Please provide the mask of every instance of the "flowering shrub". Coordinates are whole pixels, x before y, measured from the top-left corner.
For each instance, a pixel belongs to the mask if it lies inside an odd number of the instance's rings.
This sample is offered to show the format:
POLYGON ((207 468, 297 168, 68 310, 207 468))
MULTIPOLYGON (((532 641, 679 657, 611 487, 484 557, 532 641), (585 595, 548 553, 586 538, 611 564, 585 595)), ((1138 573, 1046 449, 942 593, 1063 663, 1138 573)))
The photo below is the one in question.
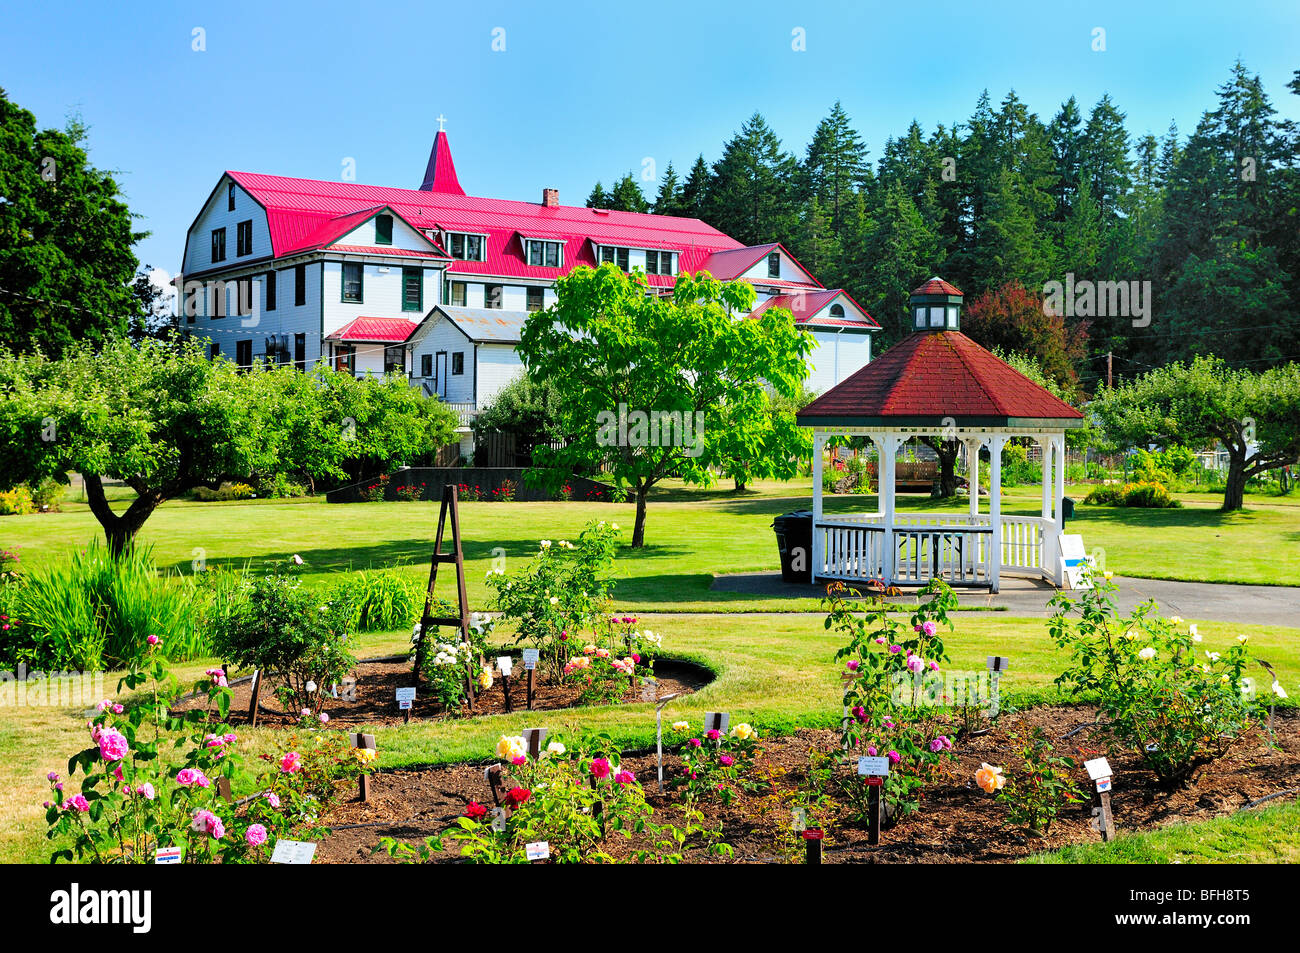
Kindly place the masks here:
MULTIPOLYGON (((714 729, 686 739, 680 747, 681 771, 669 779, 670 786, 680 791, 688 806, 702 801, 717 800, 727 805, 742 791, 754 791, 757 786, 750 779, 757 747, 758 732, 747 723, 739 723, 726 734, 714 729)), ((677 722, 672 726, 675 731, 689 734, 689 722, 677 722)))
POLYGON ((1075 766, 1073 759, 1053 756, 1053 747, 1040 726, 1027 730, 1018 730, 1011 733, 1011 740, 1021 742, 1018 750, 1024 766, 1007 779, 1002 778, 1001 769, 984 764, 976 774, 976 784, 989 793, 1000 792, 999 798, 1007 804, 1009 818, 1013 824, 1023 826, 1034 835, 1046 835, 1062 807, 1080 801, 1081 793, 1071 778, 1071 771, 1075 766))
POLYGON ((363 502, 381 502, 385 500, 390 479, 389 475, 385 474, 379 477, 359 490, 359 495, 363 502))
POLYGON ((1164 784, 1181 784, 1190 781, 1199 769, 1223 756, 1259 719, 1261 707, 1244 672, 1250 659, 1243 636, 1221 652, 1206 649, 1198 632, 1177 618, 1163 619, 1153 601, 1137 606, 1129 616, 1120 619, 1114 599, 1115 586, 1107 576, 1093 576, 1094 585, 1078 601, 1059 593, 1049 604, 1056 610, 1048 625, 1057 645, 1070 651, 1070 662, 1055 683, 1070 691, 1097 695, 1103 730, 1116 742, 1134 751, 1164 784))
POLYGON ((426 490, 426 483, 422 482, 418 484, 411 484, 399 486, 395 488, 395 494, 400 501, 411 502, 415 502, 423 500, 426 490))
POLYGON ((559 493, 560 500, 567 502, 572 500, 573 494, 573 488, 568 482, 564 482, 560 488, 559 493))
POLYGON ((46 802, 47 838, 71 844, 55 850, 51 859, 110 863, 150 863, 157 848, 183 846, 187 863, 266 863, 277 839, 312 835, 320 807, 331 799, 337 783, 361 770, 359 764, 342 753, 348 750, 319 731, 302 743, 291 737, 293 749, 282 756, 264 755, 271 766, 257 778, 254 790, 261 792, 236 804, 221 798, 219 781, 232 779, 245 767, 238 751, 238 737, 225 723, 231 696, 219 669, 210 670, 195 688, 207 697, 207 707, 172 715, 165 704, 177 685, 162 663, 158 637, 152 635, 143 665, 133 666, 118 687, 135 689, 150 683, 145 702, 128 707, 105 699, 88 725, 92 745, 68 759, 68 775, 83 772, 79 793, 70 794, 57 771, 48 773, 53 798, 46 802))
POLYGON ((483 493, 480 487, 476 485, 472 486, 464 483, 457 484, 458 500, 469 501, 480 501, 483 497, 483 493))
POLYGON ((450 839, 470 862, 484 864, 527 863, 526 844, 547 841, 552 863, 608 863, 616 860, 603 846, 608 836, 640 837, 649 843, 630 852, 633 862, 680 863, 685 845, 698 835, 707 851, 728 855, 732 848, 718 842, 716 836, 691 822, 685 830, 651 822, 653 812, 635 775, 622 764, 603 736, 570 750, 563 742, 553 740, 537 760, 526 756, 522 737, 501 737, 496 754, 506 760, 502 776, 506 817, 503 829, 495 829, 488 807, 472 800, 454 826, 444 835, 426 840, 424 847, 413 847, 385 837, 378 846, 393 856, 426 861, 450 839))
POLYGON ((495 590, 495 605, 503 617, 516 623, 516 641, 538 648, 543 668, 553 682, 563 677, 564 666, 574 652, 568 636, 602 615, 612 581, 612 569, 619 532, 618 524, 600 520, 589 523, 574 542, 541 540, 537 554, 527 566, 513 574, 496 569, 488 573, 487 584, 495 590))
POLYGON ((509 502, 514 501, 517 493, 517 485, 514 480, 504 479, 500 487, 492 492, 492 500, 499 502, 509 502))
POLYGON ((318 597, 301 588, 296 569, 302 562, 297 557, 282 567, 273 566, 264 576, 244 579, 244 598, 214 634, 214 646, 220 656, 243 667, 259 669, 265 676, 280 680, 275 693, 288 710, 308 709, 314 715, 320 712, 330 685, 339 682, 356 664, 347 648, 354 616, 353 608, 337 598, 322 603, 318 597))
MULTIPOLYGON (((890 817, 895 818, 918 809, 922 788, 937 777, 944 761, 950 759, 953 746, 946 725, 940 665, 948 660, 940 629, 952 627, 947 614, 957 606, 956 596, 944 582, 935 579, 920 591, 921 600, 908 628, 887 613, 884 603, 867 603, 866 611, 859 614, 860 604, 845 598, 858 593, 837 583, 828 588, 826 628, 848 637, 848 643, 834 656, 842 665, 844 719, 842 732, 844 747, 871 756, 887 756, 892 766, 881 791, 890 817)), ((866 785, 856 776, 848 781, 846 790, 852 802, 866 809, 866 785)))

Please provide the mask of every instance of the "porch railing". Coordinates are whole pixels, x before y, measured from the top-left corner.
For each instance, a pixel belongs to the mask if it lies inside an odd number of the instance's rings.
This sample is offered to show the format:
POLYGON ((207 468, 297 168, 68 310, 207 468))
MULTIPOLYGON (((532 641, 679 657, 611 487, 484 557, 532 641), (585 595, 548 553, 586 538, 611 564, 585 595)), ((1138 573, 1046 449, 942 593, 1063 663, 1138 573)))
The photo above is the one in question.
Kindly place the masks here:
MULTIPOLYGON (((884 578, 902 585, 920 585, 938 576, 954 586, 989 586, 992 580, 993 529, 989 515, 907 513, 895 515, 890 553, 885 553, 885 527, 879 514, 838 515, 814 524, 815 576, 852 582, 884 578)), ((1050 577, 1054 557, 1044 519, 1033 517, 1001 517, 1000 571, 1050 577)))

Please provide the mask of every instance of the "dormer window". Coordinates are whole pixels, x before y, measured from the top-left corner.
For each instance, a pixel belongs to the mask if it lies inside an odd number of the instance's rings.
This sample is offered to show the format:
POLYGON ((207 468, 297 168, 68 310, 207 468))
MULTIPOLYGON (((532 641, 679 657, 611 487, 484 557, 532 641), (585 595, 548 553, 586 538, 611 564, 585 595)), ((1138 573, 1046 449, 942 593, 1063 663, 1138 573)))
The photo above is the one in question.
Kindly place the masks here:
POLYGON ((630 271, 630 249, 612 246, 600 246, 600 259, 602 263, 608 262, 616 264, 619 269, 625 272, 630 271))
POLYGON ((959 326, 958 319, 958 308, 951 305, 947 307, 946 328, 952 330, 957 330, 959 326))
POLYGON ((381 214, 375 217, 375 241, 376 245, 391 245, 393 242, 393 215, 381 214))
POLYGON ((920 330, 925 329, 927 325, 926 308, 922 307, 918 307, 914 309, 914 328, 920 330))
POLYGON ((931 328, 943 328, 945 319, 945 308, 941 307, 929 307, 929 324, 931 328))
POLYGON ((460 233, 448 233, 448 250, 453 259, 469 261, 485 261, 485 236, 480 234, 460 233))
POLYGON ((767 256, 768 278, 780 278, 780 261, 781 257, 779 252, 772 252, 767 256))
POLYGON ((837 304, 832 304, 829 310, 829 316, 834 319, 845 319, 845 312, 844 308, 841 304, 835 303, 837 304))
POLYGON ((526 260, 529 266, 557 268, 562 266, 562 255, 563 243, 559 242, 534 239, 526 239, 524 243, 526 254, 526 260))
POLYGON ((663 251, 647 250, 646 255, 646 274, 670 275, 674 274, 674 253, 670 251, 663 251))

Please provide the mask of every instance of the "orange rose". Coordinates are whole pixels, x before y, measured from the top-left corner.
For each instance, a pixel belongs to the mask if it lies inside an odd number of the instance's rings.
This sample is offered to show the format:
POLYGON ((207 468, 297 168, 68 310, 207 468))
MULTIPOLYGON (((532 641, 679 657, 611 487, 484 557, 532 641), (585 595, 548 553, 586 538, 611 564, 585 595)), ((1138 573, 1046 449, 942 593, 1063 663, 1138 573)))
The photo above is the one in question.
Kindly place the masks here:
POLYGON ((975 774, 975 783, 983 790, 988 793, 994 793, 1005 785, 1005 780, 1002 776, 1002 769, 982 762, 982 766, 975 774))

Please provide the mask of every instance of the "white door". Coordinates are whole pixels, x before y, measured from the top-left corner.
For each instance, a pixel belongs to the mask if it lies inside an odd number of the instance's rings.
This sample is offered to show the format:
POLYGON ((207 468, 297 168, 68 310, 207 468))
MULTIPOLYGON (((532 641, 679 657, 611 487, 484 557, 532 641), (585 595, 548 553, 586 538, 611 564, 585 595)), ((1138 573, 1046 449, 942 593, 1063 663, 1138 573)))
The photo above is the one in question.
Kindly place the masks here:
POLYGON ((437 394, 440 398, 445 400, 447 395, 447 380, 448 376, 447 359, 447 351, 436 352, 435 359, 435 386, 437 394))

